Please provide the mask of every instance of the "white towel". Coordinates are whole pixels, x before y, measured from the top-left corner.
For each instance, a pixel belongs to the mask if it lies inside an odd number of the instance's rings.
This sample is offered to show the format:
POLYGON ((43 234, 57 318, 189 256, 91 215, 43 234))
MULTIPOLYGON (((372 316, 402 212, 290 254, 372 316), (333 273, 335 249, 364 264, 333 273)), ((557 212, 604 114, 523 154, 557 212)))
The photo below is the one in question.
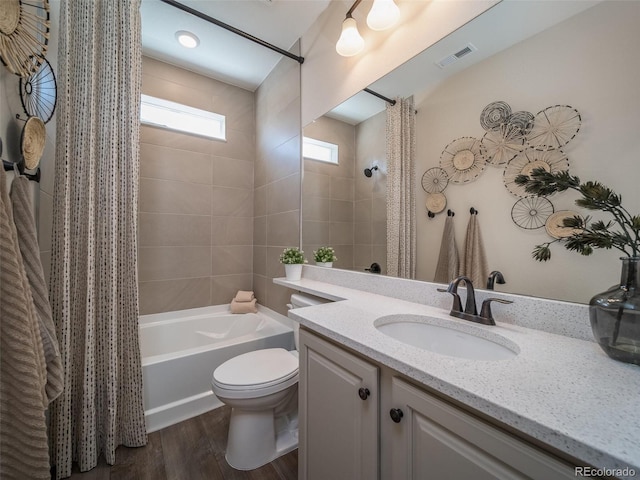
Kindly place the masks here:
POLYGON ((477 218, 477 214, 471 214, 467 228, 464 252, 464 258, 462 274, 470 278, 474 286, 478 288, 484 288, 486 284, 488 276, 488 265, 479 225, 477 218))
POLYGON ((448 283, 459 275, 459 255, 455 240, 455 236, 453 220, 453 216, 448 216, 445 221, 439 256, 435 274, 434 282, 441 283, 448 283))

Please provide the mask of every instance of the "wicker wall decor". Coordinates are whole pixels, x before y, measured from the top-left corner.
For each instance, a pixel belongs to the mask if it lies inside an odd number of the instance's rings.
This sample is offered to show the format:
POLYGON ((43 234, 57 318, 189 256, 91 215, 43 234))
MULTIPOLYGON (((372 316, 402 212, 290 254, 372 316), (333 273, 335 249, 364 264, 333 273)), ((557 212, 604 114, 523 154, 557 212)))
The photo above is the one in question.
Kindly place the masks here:
POLYGON ((26 114, 30 117, 36 116, 43 120, 45 124, 52 118, 55 110, 57 99, 57 88, 56 79, 50 64, 45 58, 43 62, 35 73, 29 76, 20 78, 20 97, 23 108, 26 114))
POLYGON ((556 105, 547 108, 539 112, 535 117, 533 127, 526 137, 528 144, 539 150, 550 150, 562 147, 574 138, 578 132, 581 126, 581 115, 575 108, 565 105, 556 105))
POLYGON ((484 108, 480 116, 480 124, 485 130, 489 131, 498 129, 503 124, 508 123, 508 120, 512 113, 511 108, 506 102, 501 101, 497 101, 491 103, 484 108))
POLYGON ((19 0, 0 0, 0 58, 5 66, 13 73, 22 77, 28 76, 36 72, 44 59, 48 44, 50 27, 49 0, 30 0, 26 2, 19 0))
POLYGON ((522 151, 525 146, 525 138, 520 127, 510 123, 503 123, 497 129, 486 132, 481 141, 482 145, 485 150, 485 157, 488 163, 493 166, 499 167, 506 164, 522 151))
POLYGON ((479 140, 473 137, 462 137, 453 141, 446 146, 441 155, 440 162, 440 166, 447 174, 450 182, 455 183, 467 183, 473 181, 481 174, 485 167, 486 163, 484 152, 484 148, 479 140))
POLYGON ((537 229, 544 226, 549 216, 554 213, 554 206, 549 200, 543 197, 538 197, 532 196, 519 199, 512 208, 511 215, 513 222, 518 226, 524 229, 537 229))
POLYGON ((449 179, 446 171, 438 167, 434 167, 429 169, 423 174, 421 182, 423 190, 428 193, 440 193, 444 191, 449 183, 449 179))
POLYGON ((520 197, 525 197, 529 195, 522 186, 515 184, 515 177, 521 174, 525 175, 529 175, 537 168, 542 168, 547 171, 553 173, 561 171, 567 171, 569 168, 569 160, 561 149, 543 151, 537 150, 533 147, 528 147, 507 164, 503 174, 503 180, 506 187, 513 195, 520 197))

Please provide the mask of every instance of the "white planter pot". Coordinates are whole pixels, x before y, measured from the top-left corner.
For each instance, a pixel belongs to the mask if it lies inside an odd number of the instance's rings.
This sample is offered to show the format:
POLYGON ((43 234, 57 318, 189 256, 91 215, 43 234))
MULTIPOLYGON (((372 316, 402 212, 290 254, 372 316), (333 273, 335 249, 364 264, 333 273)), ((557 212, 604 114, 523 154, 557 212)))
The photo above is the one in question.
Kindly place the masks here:
POLYGON ((285 264, 285 273, 287 281, 299 281, 301 278, 303 264, 285 264))
POLYGON ((332 267, 333 263, 334 262, 316 262, 316 265, 322 267, 332 267))

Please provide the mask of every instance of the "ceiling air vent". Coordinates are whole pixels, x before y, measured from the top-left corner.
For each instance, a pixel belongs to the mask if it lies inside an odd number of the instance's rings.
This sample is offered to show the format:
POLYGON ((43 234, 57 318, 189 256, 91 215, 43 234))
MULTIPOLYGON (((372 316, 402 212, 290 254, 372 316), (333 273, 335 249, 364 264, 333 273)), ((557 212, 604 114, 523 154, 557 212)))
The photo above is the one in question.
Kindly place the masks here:
POLYGON ((469 43, 458 51, 440 60, 437 64, 441 69, 447 66, 461 58, 477 50, 477 48, 473 44, 469 43))

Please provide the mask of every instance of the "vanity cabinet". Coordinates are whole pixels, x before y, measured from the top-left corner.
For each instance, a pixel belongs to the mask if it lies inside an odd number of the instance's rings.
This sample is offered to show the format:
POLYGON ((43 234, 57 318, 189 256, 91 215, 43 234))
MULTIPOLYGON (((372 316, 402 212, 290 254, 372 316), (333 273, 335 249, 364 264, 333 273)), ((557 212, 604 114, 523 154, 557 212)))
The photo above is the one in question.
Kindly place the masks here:
POLYGON ((306 331, 300 329, 299 422, 299 478, 309 480, 370 480, 379 478, 378 440, 379 436, 379 413, 378 394, 379 371, 378 367, 306 331))
POLYGON ((542 480, 575 478, 573 466, 548 453, 409 382, 396 372, 367 360, 306 330, 300 329, 300 409, 299 480, 354 479, 410 480, 447 479, 538 479, 542 480))

